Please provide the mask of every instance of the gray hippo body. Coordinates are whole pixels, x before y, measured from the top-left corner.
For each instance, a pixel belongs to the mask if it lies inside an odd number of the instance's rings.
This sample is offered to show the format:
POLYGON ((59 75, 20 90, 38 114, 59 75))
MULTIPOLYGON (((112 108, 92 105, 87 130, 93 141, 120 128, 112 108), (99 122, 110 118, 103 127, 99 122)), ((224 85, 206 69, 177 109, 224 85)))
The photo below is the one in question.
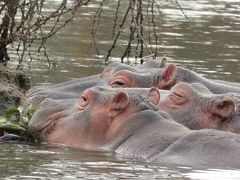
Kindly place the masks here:
POLYGON ((236 93, 213 94, 205 87, 201 85, 193 84, 192 86, 186 83, 180 83, 176 84, 170 91, 168 95, 162 98, 159 102, 158 107, 163 110, 167 112, 171 115, 173 119, 191 129, 204 129, 208 128, 215 129, 237 133, 240 133, 240 95, 236 93))
MULTIPOLYGON (((130 88, 138 87, 149 88, 156 85, 152 85, 154 84, 163 82, 163 84, 165 80, 160 77, 154 78, 157 80, 152 81, 151 75, 152 71, 160 71, 153 68, 151 71, 129 66, 129 65, 118 63, 111 63, 105 68, 101 74, 94 75, 82 78, 80 78, 60 83, 47 86, 36 86, 30 89, 26 94, 25 107, 29 107, 32 104, 38 106, 45 98, 58 99, 70 99, 78 97, 85 89, 95 86, 102 86, 123 87, 130 88), (123 81, 122 82, 122 78, 126 79, 131 78, 131 84, 128 84, 123 81), (115 79, 115 74, 119 72, 121 73, 115 79), (121 78, 118 77, 121 76, 121 78), (147 78, 144 77, 147 76, 147 78)), ((160 74, 162 76, 163 69, 160 74)))
POLYGON ((180 81, 190 83, 196 83, 194 82, 200 83, 206 86, 212 93, 216 94, 229 93, 229 92, 236 93, 240 93, 240 84, 238 87, 238 83, 228 83, 230 82, 211 80, 201 76, 194 72, 185 68, 177 67, 176 80, 178 82, 180 81))
POLYGON ((86 89, 95 86, 100 85, 105 86, 103 85, 107 85, 107 83, 104 79, 100 78, 100 75, 95 75, 87 77, 68 81, 62 83, 50 85, 51 86, 36 86, 32 88, 27 92, 25 100, 23 105, 24 107, 24 114, 27 114, 27 111, 32 107, 36 107, 43 101, 48 98, 59 100, 62 99, 70 99, 79 98, 79 95, 86 89))
POLYGON ((204 130, 194 131, 176 122, 166 113, 158 109, 155 105, 159 100, 159 91, 155 89, 151 89, 147 95, 147 99, 135 93, 129 93, 123 90, 99 87, 94 87, 84 91, 78 101, 76 99, 72 100, 56 100, 46 99, 40 104, 39 108, 32 118, 29 125, 29 131, 43 141, 49 144, 60 144, 92 150, 109 150, 129 157, 138 158, 142 158, 148 161, 185 166, 199 167, 204 168, 228 168, 233 169, 235 168, 240 169, 240 135, 214 130, 204 130), (151 99, 158 99, 155 102, 151 99))
MULTIPOLYGON (((201 76, 195 72, 185 68, 181 67, 176 67, 176 73, 175 81, 173 84, 173 85, 177 83, 178 82, 197 83, 200 83, 207 87, 211 92, 215 94, 219 94, 231 92, 236 93, 240 93, 240 83, 236 82, 230 82, 219 80, 212 80, 201 76)), ((155 60, 151 60, 142 65, 144 69, 146 69, 150 68, 155 67, 159 69, 169 66, 166 60, 164 59, 160 61, 155 60)))
POLYGON ((111 63, 105 68, 101 74, 91 76, 83 78, 76 79, 61 83, 48 86, 37 86, 30 89, 26 96, 26 100, 27 104, 34 102, 38 104, 46 98, 59 99, 64 99, 78 97, 78 95, 86 89, 95 86, 100 86, 109 85, 113 87, 126 87, 130 88, 134 87, 147 88, 155 87, 161 89, 169 90, 175 84, 180 81, 183 81, 189 83, 200 83, 206 86, 209 90, 215 94, 232 92, 235 93, 240 93, 240 87, 239 83, 229 83, 222 81, 209 80, 203 77, 192 71, 188 70, 184 68, 178 67, 172 64, 167 64, 166 59, 161 60, 163 61, 149 61, 141 66, 137 67, 132 67, 128 65, 119 63, 111 63))

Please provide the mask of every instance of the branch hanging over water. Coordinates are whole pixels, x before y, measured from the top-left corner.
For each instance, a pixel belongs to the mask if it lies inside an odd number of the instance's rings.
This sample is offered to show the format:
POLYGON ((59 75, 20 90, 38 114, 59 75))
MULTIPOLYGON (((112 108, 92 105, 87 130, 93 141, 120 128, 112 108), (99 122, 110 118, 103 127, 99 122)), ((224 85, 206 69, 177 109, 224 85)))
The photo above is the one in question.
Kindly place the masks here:
POLYGON ((50 65, 50 61, 47 55, 47 51, 45 45, 48 39, 54 35, 61 29, 65 27, 68 23, 72 21, 76 13, 79 8, 88 4, 92 0, 72 0, 74 1, 63 0, 59 2, 54 2, 42 0, 24 0, 20 1, 16 0, 7 0, 3 1, 0 1, 0 20, 3 19, 0 22, 0 62, 5 62, 9 60, 6 48, 8 44, 12 44, 13 48, 15 48, 19 57, 19 68, 27 51, 31 62, 32 58, 32 53, 43 53, 45 56, 49 65, 50 65), (32 46, 37 46, 37 44, 40 44, 38 48, 32 46))
MULTIPOLYGON (((111 32, 111 37, 112 43, 109 48, 105 57, 105 62, 107 62, 112 55, 114 50, 118 47, 122 48, 122 54, 121 61, 129 60, 129 58, 133 57, 142 63, 145 57, 150 57, 155 58, 159 52, 158 46, 161 42, 159 37, 160 31, 157 27, 159 26, 159 18, 161 14, 161 3, 165 3, 169 0, 158 1, 154 0, 130 0, 126 1, 120 0, 113 1, 103 0, 99 1, 87 0, 63 0, 57 1, 35 0, 0 0, 0 61, 5 63, 10 59, 7 50, 8 45, 11 44, 13 49, 17 52, 19 63, 18 67, 21 67, 23 59, 26 55, 29 56, 29 63, 34 59, 33 55, 40 54, 45 55, 48 65, 51 65, 50 59, 47 54, 46 42, 60 30, 66 27, 68 23, 72 22, 76 14, 82 7, 90 4, 99 5, 93 18, 93 24, 91 32, 92 38, 91 46, 95 48, 97 56, 100 56, 97 39, 99 30, 103 19, 104 9, 110 3, 115 5, 110 9, 113 9, 113 20, 111 32)), ((177 0, 172 0, 180 9, 183 14, 187 17, 177 0)))
MULTIPOLYGON (((116 2, 113 21, 112 38, 112 43, 106 54, 105 59, 105 63, 108 62, 109 58, 112 54, 114 50, 118 45, 120 47, 124 45, 117 42, 125 38, 127 41, 125 48, 126 47, 121 58, 122 63, 126 57, 128 61, 130 57, 135 57, 136 61, 140 60, 140 63, 143 63, 145 57, 150 57, 155 58, 159 52, 158 51, 158 47, 161 42, 159 40, 159 32, 157 32, 157 28, 159 24, 157 19, 161 15, 160 2, 155 0, 148 0, 147 2, 142 0, 134 0, 124 1, 118 0, 116 2), (125 10, 125 12, 121 12, 121 10, 125 10)), ((92 44, 95 48, 98 55, 100 53, 98 48, 96 39, 99 28, 100 20, 102 17, 104 5, 105 0, 102 0, 96 13, 93 20, 92 34, 93 42, 92 44)), ((180 8, 181 12, 184 13, 182 8, 177 0, 175 0, 176 5, 180 8)))

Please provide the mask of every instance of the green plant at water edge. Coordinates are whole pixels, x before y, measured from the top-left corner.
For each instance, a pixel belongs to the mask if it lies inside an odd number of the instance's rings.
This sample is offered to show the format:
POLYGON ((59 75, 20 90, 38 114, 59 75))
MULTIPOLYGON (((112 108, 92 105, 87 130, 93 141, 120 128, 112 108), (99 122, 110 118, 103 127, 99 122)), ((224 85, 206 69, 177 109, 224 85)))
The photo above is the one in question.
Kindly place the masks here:
POLYGON ((27 133, 27 128, 29 121, 36 110, 37 108, 38 107, 31 104, 28 109, 25 116, 23 112, 23 108, 22 106, 16 107, 12 107, 7 110, 3 116, 0 116, 0 137, 5 135, 6 133, 10 133, 16 135, 20 137, 22 137, 22 139, 25 139, 25 137, 29 136, 28 131, 27 133))

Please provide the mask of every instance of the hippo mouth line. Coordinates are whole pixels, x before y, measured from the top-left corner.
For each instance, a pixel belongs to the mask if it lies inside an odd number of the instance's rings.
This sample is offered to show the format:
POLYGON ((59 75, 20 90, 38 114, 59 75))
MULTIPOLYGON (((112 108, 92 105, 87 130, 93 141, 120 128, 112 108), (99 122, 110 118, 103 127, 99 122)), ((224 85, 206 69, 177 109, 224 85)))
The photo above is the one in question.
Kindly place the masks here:
POLYGON ((57 121, 58 121, 62 118, 66 117, 67 116, 63 114, 59 114, 58 116, 51 117, 47 119, 45 123, 42 124, 42 123, 31 125, 30 123, 29 127, 29 131, 33 134, 38 134, 42 132, 43 130, 52 125, 57 121))
POLYGON ((35 127, 31 127, 31 133, 33 134, 37 134, 41 132, 48 127, 51 126, 52 123, 54 123, 54 121, 47 121, 47 122, 39 126, 37 124, 35 127))

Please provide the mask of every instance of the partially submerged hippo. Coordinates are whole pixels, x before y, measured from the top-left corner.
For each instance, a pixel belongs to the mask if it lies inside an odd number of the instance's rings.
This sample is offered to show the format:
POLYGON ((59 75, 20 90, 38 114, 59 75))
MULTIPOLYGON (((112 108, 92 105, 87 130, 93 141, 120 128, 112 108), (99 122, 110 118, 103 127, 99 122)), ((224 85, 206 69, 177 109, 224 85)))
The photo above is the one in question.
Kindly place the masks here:
POLYGON ((173 64, 167 64, 166 58, 164 58, 160 61, 149 61, 141 66, 137 67, 132 67, 128 65, 119 63, 111 63, 104 69, 102 73, 84 78, 81 78, 57 84, 48 86, 38 86, 34 87, 27 93, 26 100, 27 104, 33 103, 38 104, 43 100, 47 98, 58 99, 62 99, 73 98, 77 97, 81 92, 87 88, 92 87, 98 85, 109 85, 113 87, 141 87, 145 88, 156 87, 156 88, 169 90, 174 85, 178 82, 181 81, 192 83, 196 82, 201 83, 207 87, 211 92, 216 93, 224 93, 231 92, 240 93, 240 85, 237 83, 229 83, 221 81, 209 80, 201 76, 194 72, 184 68, 177 67, 173 64))
POLYGON ((140 69, 132 67, 128 65, 120 63, 112 63, 107 66, 106 66, 101 74, 92 75, 87 77, 80 78, 60 83, 47 86, 42 85, 40 86, 36 86, 32 88, 27 92, 26 97, 26 101, 29 102, 29 101, 34 102, 38 104, 43 100, 47 98, 56 99, 69 99, 79 97, 79 94, 83 92, 86 89, 95 86, 103 86, 108 84, 110 75, 120 70, 130 70, 133 72, 140 70, 140 69))
POLYGON ((213 94, 206 89, 200 87, 197 89, 186 83, 180 82, 173 87, 170 91, 169 95, 159 101, 158 107, 163 110, 167 112, 172 116, 174 120, 192 129, 199 129, 210 128, 233 132, 240 133, 240 117, 239 113, 240 101, 239 95, 235 94, 213 94))
POLYGON ((110 77, 115 73, 122 70, 125 70, 137 73, 141 73, 145 71, 146 70, 144 70, 140 68, 131 66, 126 64, 116 62, 112 62, 114 63, 111 63, 104 68, 101 74, 101 77, 105 78, 109 78, 110 77))
MULTIPOLYGON (((111 63, 105 68, 101 74, 93 75, 88 77, 76 79, 48 86, 36 86, 31 89, 26 95, 25 106, 26 107, 30 106, 31 104, 38 105, 46 98, 56 99, 69 99, 76 98, 86 89, 95 86, 104 86, 109 85, 113 87, 148 87, 148 88, 152 87, 154 83, 161 89, 161 86, 170 83, 172 74, 168 74, 168 73, 172 66, 170 64, 170 68, 166 68, 166 70, 162 69, 160 74, 157 69, 157 72, 161 75, 155 79, 157 80, 147 79, 143 80, 141 78, 147 75, 151 78, 151 74, 154 69, 150 71, 141 69, 124 64, 118 63, 111 63), (122 77, 125 80, 129 78, 138 80, 139 79, 141 80, 140 83, 134 83, 129 84, 123 83, 121 85, 121 81, 122 77), (136 74, 142 76, 139 78, 135 78, 135 75, 136 74), (131 75, 132 72, 134 75, 131 75), (118 78, 113 78, 116 77, 118 78)), ((175 71, 170 70, 171 72, 175 71)))
POLYGON ((168 63, 168 61, 166 57, 164 57, 160 60, 151 60, 147 61, 141 65, 140 64, 139 68, 144 69, 160 68, 162 68, 167 67, 168 63))
MULTIPOLYGON (((178 67, 174 68, 170 69, 177 72, 170 73, 174 75, 175 75, 174 80, 175 82, 171 84, 174 85, 178 82, 196 83, 200 83, 206 86, 212 93, 217 94, 232 92, 235 93, 240 93, 240 83, 226 82, 227 81, 217 80, 213 80, 203 77, 195 72, 185 68, 177 66, 178 67)), ((145 63, 142 68, 146 69, 150 68, 151 70, 153 66, 159 69, 159 72, 161 72, 161 68, 166 68, 166 67, 171 64, 168 64, 166 59, 162 59, 161 61, 153 60, 151 60, 145 63)))
POLYGON ((32 102, 36 104, 38 104, 47 98, 58 99, 68 99, 75 98, 79 97, 79 94, 88 88, 99 85, 102 86, 107 85, 107 83, 104 79, 100 78, 100 77, 99 73, 98 75, 94 75, 82 78, 72 80, 60 83, 47 86, 36 86, 32 88, 27 92, 26 97, 26 103, 30 103, 32 102))
POLYGON ((112 87, 135 87, 146 88, 155 87, 159 89, 165 89, 163 90, 169 89, 174 85, 176 76, 176 67, 174 64, 170 64, 167 67, 163 68, 154 68, 142 70, 141 72, 134 72, 127 70, 121 70, 114 73, 111 76, 109 83, 112 87))
POLYGON ((240 86, 237 85, 237 83, 230 83, 222 81, 211 80, 201 76, 195 72, 192 71, 184 68, 178 67, 177 66, 177 70, 176 75, 177 75, 176 79, 176 82, 183 81, 183 82, 192 83, 196 82, 205 85, 212 93, 216 94, 229 93, 229 92, 236 93, 240 93, 240 86))
MULTIPOLYGON (((61 144, 93 150, 100 149, 115 151, 126 156, 143 158, 150 161, 171 164, 197 167, 226 168, 240 168, 240 136, 236 134, 212 130, 205 130, 193 131, 171 119, 165 112, 161 111, 146 99, 135 93, 128 93, 119 89, 113 89, 98 87, 93 87, 83 92, 79 101, 73 100, 56 100, 46 99, 41 103, 39 108, 32 118, 29 125, 29 131, 40 138, 44 142, 52 144, 61 144)), ((152 88, 148 93, 147 97, 150 101, 154 99, 153 103, 159 102, 159 91, 152 88)))

